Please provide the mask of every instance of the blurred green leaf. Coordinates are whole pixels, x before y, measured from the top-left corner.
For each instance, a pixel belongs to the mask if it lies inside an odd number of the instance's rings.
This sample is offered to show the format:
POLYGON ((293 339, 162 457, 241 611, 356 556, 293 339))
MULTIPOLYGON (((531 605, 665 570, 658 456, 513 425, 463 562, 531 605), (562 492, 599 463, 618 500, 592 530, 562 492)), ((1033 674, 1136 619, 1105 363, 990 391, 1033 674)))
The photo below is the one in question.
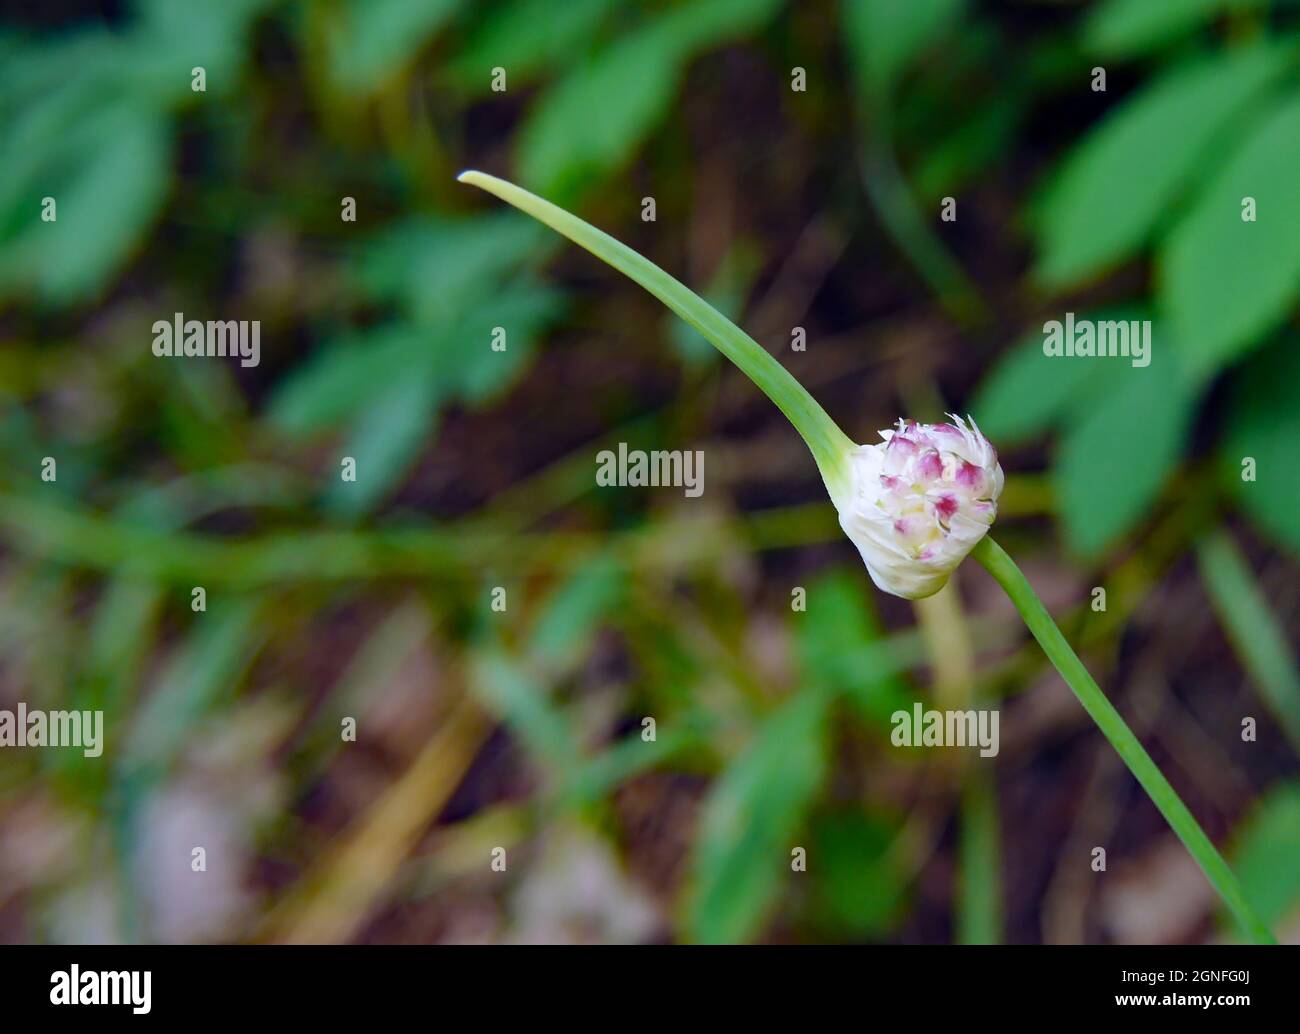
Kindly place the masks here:
POLYGON ((618 605, 624 591, 626 574, 622 566, 611 556, 599 555, 584 564, 551 593, 532 630, 529 642, 529 655, 543 664, 556 664, 574 656, 587 645, 590 634, 610 617, 611 610, 618 605))
POLYGON ((896 823, 875 815, 842 811, 817 815, 812 822, 809 867, 813 896, 813 914, 819 928, 837 939, 877 937, 890 932, 906 907, 906 878, 890 848, 899 831, 896 823))
POLYGON ((418 329, 404 323, 394 323, 336 339, 302 362, 278 386, 272 398, 269 413, 271 422, 290 434, 304 434, 334 426, 369 408, 397 384, 411 375, 414 367, 428 365, 419 363, 419 350, 427 336, 418 329))
POLYGON ((350 423, 350 433, 341 453, 358 459, 358 482, 335 482, 328 497, 335 512, 357 514, 370 509, 386 495, 421 451, 431 445, 441 406, 454 401, 480 405, 514 378, 530 358, 538 332, 559 310, 559 295, 551 289, 524 283, 508 289, 491 310, 480 309, 445 327, 425 329, 399 322, 340 339, 291 372, 273 396, 270 412, 272 422, 291 435, 305 435, 350 423), (491 349, 493 327, 498 319, 507 334, 504 352, 491 349))
POLYGON ((1290 738, 1293 745, 1300 751, 1300 676, 1283 630, 1242 554, 1228 531, 1221 531, 1198 542, 1197 553, 1200 571, 1212 604, 1236 653, 1249 673, 1259 692, 1290 738))
POLYGON ((675 723, 656 726, 656 739, 643 742, 639 731, 629 735, 591 759, 585 760, 574 770, 561 794, 560 806, 572 808, 593 805, 636 775, 663 765, 688 749, 700 747, 707 743, 707 727, 701 722, 675 723))
POLYGON ((586 179, 608 173, 621 165, 668 110, 684 64, 692 54, 715 46, 733 35, 753 30, 776 9, 779 0, 703 0, 675 8, 627 35, 589 59, 544 94, 534 106, 518 136, 518 160, 521 179, 537 192, 567 200, 586 179))
MULTIPOLYGON (((1015 444, 1057 427, 1110 388, 1130 367, 1125 359, 1101 360, 1045 355, 1044 350, 1045 330, 1035 329, 1005 353, 985 376, 970 407, 982 431, 997 445, 1015 444)), ((1078 321, 1128 321, 1149 319, 1150 311, 1139 305, 1121 305, 1090 310, 1078 317, 1078 321)))
POLYGON ((965 0, 908 0, 900 3, 895 0, 843 0, 842 9, 843 30, 849 54, 859 87, 868 96, 878 101, 887 100, 910 62, 946 31, 965 7, 965 0))
POLYGON ((366 241, 352 265, 357 285, 369 300, 395 307, 399 318, 363 331, 347 333, 330 342, 292 370, 276 388, 270 405, 270 420, 291 435, 306 435, 347 425, 351 428, 341 454, 355 456, 361 473, 356 483, 334 482, 327 501, 335 512, 356 515, 375 507, 397 483, 422 450, 431 444, 441 407, 454 401, 480 406, 511 382, 530 360, 537 336, 560 311, 561 295, 528 271, 516 272, 530 260, 543 257, 554 244, 533 222, 509 212, 455 219, 433 216, 409 218, 383 229, 366 241), (493 334, 498 326, 505 332, 505 350, 493 350, 493 334))
POLYGON ((1085 44, 1099 54, 1117 57, 1127 57, 1161 45, 1223 13, 1266 9, 1269 0, 1105 0, 1091 10, 1084 27, 1085 44))
POLYGON ((275 0, 223 0, 219 3, 177 3, 173 0, 135 0, 140 16, 127 40, 130 54, 123 70, 140 95, 170 102, 199 100, 206 95, 222 96, 230 92, 248 44, 247 33, 253 18, 271 6, 275 0), (191 84, 192 68, 201 67, 205 70, 205 94, 194 94, 191 84))
POLYGON ((558 4, 551 0, 510 0, 489 6, 473 28, 465 45, 452 61, 452 72, 470 93, 484 93, 490 89, 491 70, 498 66, 507 70, 509 88, 527 84, 543 71, 564 66, 587 51, 587 46, 601 25, 618 6, 618 0, 567 0, 558 4))
POLYGON ((209 599, 207 612, 199 616, 186 640, 170 654, 154 689, 138 712, 128 738, 122 763, 125 770, 146 770, 158 776, 184 744, 186 739, 219 704, 230 699, 267 636, 267 627, 257 621, 261 601, 255 597, 209 599))
POLYGON ((785 703, 764 720, 751 745, 726 768, 711 790, 701 812, 692 861, 693 883, 687 903, 686 928, 692 940, 708 943, 745 942, 756 935, 772 905, 784 873, 789 873, 795 836, 824 777, 826 763, 823 736, 825 699, 816 692, 803 692, 785 703))
POLYGON ((438 382, 432 371, 426 369, 412 371, 398 379, 378 400, 362 412, 340 450, 340 456, 351 456, 357 463, 356 481, 343 481, 333 469, 324 503, 331 512, 354 516, 367 512, 380 502, 430 439, 437 418, 438 382))
POLYGON ((680 4, 666 11, 653 27, 669 38, 671 45, 685 57, 720 45, 730 39, 756 30, 782 7, 782 0, 699 0, 689 4, 680 4))
POLYGON ((1241 882, 1245 894, 1258 911, 1264 922, 1276 927, 1300 908, 1300 784, 1290 783, 1276 787, 1265 796, 1234 834, 1228 857, 1241 882))
POLYGON ((407 218, 374 234, 362 247, 354 266, 358 284, 372 300, 393 303, 417 322, 437 326, 459 317, 483 303, 499 301, 501 279, 530 258, 542 259, 555 244, 534 222, 508 211, 455 219, 433 216, 407 218))
POLYGON ((980 171, 1001 159, 1015 147, 1015 134, 1020 127, 1025 105, 1023 96, 1005 95, 991 98, 977 107, 969 116, 953 128, 950 114, 944 118, 946 132, 929 145, 908 177, 918 196, 933 202, 956 191, 975 178, 980 171))
POLYGON ((1224 480, 1244 510, 1260 528, 1300 557, 1300 479, 1297 475, 1296 443, 1300 441, 1300 341, 1293 335, 1286 335, 1274 346, 1251 357, 1230 394, 1221 461, 1224 480), (1243 481, 1243 459, 1248 457, 1254 460, 1255 480, 1243 481))
POLYGON ((177 4, 162 0, 140 0, 134 6, 139 16, 115 32, 93 28, 37 41, 24 40, 0 64, 0 147, 7 159, 0 167, 0 291, 13 295, 33 291, 44 302, 61 305, 91 300, 104 290, 163 207, 171 171, 169 109, 227 93, 234 85, 250 21, 270 0, 235 0, 221 5, 177 4), (191 91, 191 68, 203 65, 210 78, 207 95, 191 91), (57 220, 41 221, 43 197, 57 202, 57 220))
POLYGON ((47 302, 64 304, 89 298, 101 291, 159 212, 167 187, 170 150, 165 118, 151 109, 122 104, 94 113, 48 146, 44 161, 28 175, 26 193, 8 192, 12 204, 25 206, 20 214, 12 208, 0 214, 0 223, 11 226, 20 221, 26 229, 0 244, 0 289, 13 293, 32 288, 47 302), (41 221, 41 198, 50 195, 57 204, 57 221, 41 221))
POLYGON ((340 19, 331 26, 330 51, 333 73, 340 87, 352 91, 372 91, 403 70, 406 65, 436 34, 456 12, 464 0, 345 0, 340 19))
MULTIPOLYGON (((1112 381, 1112 389, 1099 395, 1065 430, 1053 472, 1062 523, 1071 548, 1084 558, 1095 558, 1146 514, 1167 479, 1178 464, 1197 397, 1197 389, 1180 364, 1173 348, 1167 346, 1158 324, 1153 328, 1150 367, 1125 369, 1112 381)), ((1118 372, 1125 358, 1061 359, 1057 362, 1113 364, 1118 372)))
POLYGON ((851 704, 866 718, 883 728, 889 728, 891 716, 896 710, 910 708, 911 698, 893 669, 877 669, 862 663, 864 646, 884 643, 881 626, 873 608, 873 600, 861 571, 840 569, 821 577, 807 588, 807 611, 798 616, 798 638, 804 685, 821 686, 846 694, 851 704))
POLYGON ((455 321, 428 327, 397 321, 343 336, 326 345, 287 376, 273 395, 270 411, 272 422, 291 434, 306 434, 334 426, 370 409, 412 377, 430 379, 425 398, 431 407, 456 398, 477 405, 508 384, 526 363, 540 330, 560 312, 560 294, 524 279, 497 289, 500 293, 490 308, 485 305, 459 316, 455 321), (506 331, 505 351, 492 350, 492 330, 499 325, 506 331))
POLYGON ((1049 356, 1044 353, 1044 331, 1035 330, 1006 352, 985 377, 970 408, 984 434, 999 445, 1010 445, 1046 431, 1081 397, 1092 387, 1103 371, 1097 362, 1049 356))
POLYGON ((1264 340, 1264 336, 1281 322, 1300 294, 1300 139, 1300 92, 1291 92, 1280 105, 1272 107, 1209 184, 1182 222, 1173 230, 1161 253, 1160 299, 1180 333, 1194 370, 1214 370, 1264 340), (1257 202, 1257 221, 1244 221, 1242 205, 1247 196, 1257 202))
POLYGON ((562 294, 539 283, 529 275, 501 284, 500 296, 474 308, 456 323, 431 336, 427 348, 435 350, 439 358, 438 366, 449 397, 474 405, 482 404, 513 381, 527 364, 542 332, 562 311, 562 294), (504 351, 494 351, 491 346, 494 329, 499 326, 506 334, 504 351))
MULTIPOLYGON (((1081 141, 1056 171, 1039 204, 1038 227, 1040 257, 1036 276, 1053 288, 1073 283, 1133 254, 1148 237, 1234 125, 1237 117, 1286 67, 1289 52, 1278 46, 1267 44, 1182 65, 1121 104, 1081 141)), ((1218 276, 1212 249, 1195 255, 1196 269, 1218 276)))
MULTIPOLYGON (((105 713, 104 732, 106 747, 114 742, 136 703, 133 693, 140 683, 142 670, 155 646, 158 620, 165 594, 159 585, 118 575, 110 580, 95 607, 87 632, 87 647, 81 659, 81 669, 75 685, 71 687, 69 706, 83 710, 99 710, 105 713)), ((79 753, 55 751, 49 759, 50 768, 59 771, 69 785, 81 788, 92 801, 112 774, 100 766, 86 767, 79 753)))
POLYGON ((581 762, 581 752, 573 731, 564 714, 552 702, 545 687, 522 665, 497 648, 489 647, 478 652, 472 663, 471 689, 490 709, 504 720, 511 732, 528 750, 532 757, 562 775, 581 762))
POLYGON ((664 33, 647 33, 627 37, 581 66, 540 98, 518 136, 518 162, 522 179, 543 194, 569 196, 583 179, 609 172, 627 159, 655 122, 666 113, 676 84, 678 53, 664 33))

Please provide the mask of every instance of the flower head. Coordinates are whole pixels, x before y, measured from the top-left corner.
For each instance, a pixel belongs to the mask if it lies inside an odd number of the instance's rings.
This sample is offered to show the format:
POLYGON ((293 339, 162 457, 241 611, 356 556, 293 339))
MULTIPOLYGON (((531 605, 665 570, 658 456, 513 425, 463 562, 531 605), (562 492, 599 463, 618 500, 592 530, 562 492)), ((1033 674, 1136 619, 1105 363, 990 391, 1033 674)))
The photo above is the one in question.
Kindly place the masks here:
POLYGON ((880 432, 882 443, 857 446, 850 454, 850 489, 837 503, 841 527, 857 547, 875 584, 882 590, 912 600, 939 592, 956 566, 983 537, 995 519, 1004 477, 994 448, 973 423, 951 415, 952 423, 927 425, 900 419, 895 429, 880 432))

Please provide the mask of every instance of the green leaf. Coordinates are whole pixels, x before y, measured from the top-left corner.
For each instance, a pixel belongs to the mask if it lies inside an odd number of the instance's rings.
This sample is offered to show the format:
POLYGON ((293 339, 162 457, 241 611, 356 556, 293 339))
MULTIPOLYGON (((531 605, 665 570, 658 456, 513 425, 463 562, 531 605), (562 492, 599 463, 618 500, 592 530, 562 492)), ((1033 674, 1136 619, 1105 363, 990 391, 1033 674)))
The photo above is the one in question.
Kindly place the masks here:
POLYGON ((812 825, 811 842, 813 915, 820 928, 836 940, 877 937, 888 933, 904 912, 907 880, 890 848, 899 832, 897 824, 882 817, 854 812, 833 812, 815 817, 812 825))
POLYGON ((1201 372, 1215 370, 1257 344, 1284 319, 1300 292, 1300 123, 1300 92, 1292 92, 1266 115, 1202 193, 1183 221, 1174 229, 1162 250, 1159 296, 1186 346, 1192 368, 1201 372), (1243 198, 1255 198, 1258 221, 1243 220, 1243 198))
POLYGON ((473 94, 489 91, 491 69, 498 66, 507 69, 509 87, 526 84, 547 69, 564 66, 586 50, 587 44, 617 5, 618 0, 567 0, 559 5, 553 0, 512 0, 489 6, 463 48, 452 61, 452 71, 463 86, 473 94))
POLYGON ((442 395, 479 402, 508 382, 527 360, 535 334, 559 311, 560 293, 538 283, 529 273, 511 274, 527 260, 545 254, 552 242, 535 223, 511 212, 466 219, 412 218, 377 233, 362 247, 352 272, 367 300, 395 306, 404 318, 334 339, 293 372, 278 389, 272 408, 273 421, 297 434, 338 423, 363 410, 411 373, 429 369, 437 371, 442 395), (498 324, 507 331, 507 348, 499 353, 490 349, 491 333, 498 324))
MULTIPOLYGON (((1282 47, 1263 45, 1182 65, 1122 104, 1076 146, 1055 175, 1038 205, 1039 278, 1052 288, 1074 283, 1133 254, 1149 237, 1175 201, 1232 129, 1239 114, 1285 69, 1289 53, 1282 47)), ((1201 257, 1201 268, 1215 270, 1210 251, 1201 257)))
POLYGON ((1229 401, 1226 435, 1221 452, 1221 467, 1226 485, 1252 520, 1272 537, 1300 557, 1300 479, 1297 475, 1296 443, 1300 441, 1300 340, 1289 334, 1272 347, 1251 358, 1233 388, 1229 401), (1244 458, 1254 459, 1255 480, 1242 480, 1244 458))
POLYGON ((585 563, 550 595, 532 630, 528 655, 543 664, 555 664, 577 656, 596 628, 607 619, 619 602, 625 587, 626 572, 612 556, 600 555, 585 563))
POLYGON ((269 414, 271 422, 287 433, 301 435, 328 428, 344 422, 382 397, 396 384, 410 376, 419 359, 422 345, 427 338, 419 329, 406 324, 388 324, 372 330, 347 335, 332 342, 300 364, 278 387, 272 399, 269 414))
POLYGON ((472 661, 471 689, 487 706, 504 720, 512 733, 528 750, 532 757, 560 773, 566 774, 582 760, 577 739, 565 715, 551 700, 545 688, 527 668, 496 648, 488 648, 472 661))
POLYGON ((954 195, 984 169, 1002 160, 1012 149, 1024 115, 1025 99, 1023 95, 1009 96, 990 97, 954 126, 951 110, 946 108, 938 118, 941 134, 929 142, 908 177, 918 197, 934 203, 946 195, 954 195))
MULTIPOLYGON (((14 201, 27 206, 23 222, 28 228, 0 246, 0 286, 11 293, 33 287, 44 300, 61 305, 90 298, 101 292, 161 209, 167 185, 170 149, 165 119, 151 109, 125 105, 100 110, 94 121, 83 120, 65 134, 28 178, 29 192, 14 201), (57 220, 49 223, 40 220, 41 197, 52 196, 57 204, 57 220)), ((2 222, 13 225, 13 212, 0 214, 2 222)))
POLYGON ((694 53, 714 46, 733 35, 752 30, 776 9, 775 0, 704 0, 677 8, 623 37, 579 66, 538 100, 519 134, 518 164, 523 178, 545 192, 571 198, 581 185, 622 165, 649 132, 667 114, 686 60, 694 53))
POLYGON ((676 87, 680 58, 670 39, 661 32, 627 37, 584 63, 539 99, 518 135, 518 165, 524 180, 538 184, 540 190, 571 197, 581 183, 612 171, 628 159, 644 137, 667 112, 676 87))
POLYGON ((701 334, 733 362, 784 412, 811 450, 833 500, 840 497, 848 485, 847 453, 854 446, 814 399, 773 356, 684 285, 638 253, 570 213, 506 181, 475 171, 466 171, 458 180, 475 185, 530 215, 601 259, 646 289, 701 334))
POLYGON ((692 860, 693 884, 687 901, 686 927, 692 940, 708 943, 737 943, 755 937, 772 905, 784 873, 788 873, 795 836, 824 777, 825 765, 823 738, 824 700, 818 693, 802 693, 767 717, 750 747, 723 772, 704 803, 692 860))
MULTIPOLYGON (((997 445, 1009 445, 1026 440, 1056 426, 1107 388, 1123 371, 1116 360, 1109 363, 1045 355, 1044 351, 1045 329, 1035 329, 1005 353, 985 377, 970 408, 984 434, 997 445)), ((1095 322, 1118 320, 1141 320, 1150 317, 1145 309, 1135 306, 1119 306, 1089 311, 1084 317, 1095 322)))
POLYGON ((710 49, 738 36, 754 31, 774 15, 781 5, 781 0, 698 0, 694 3, 679 5, 665 13, 658 25, 683 55, 687 56, 710 49))
POLYGON ((325 500, 326 508, 334 513, 355 516, 369 511, 381 501, 396 484, 422 449, 428 445, 437 418, 438 384, 432 372, 427 369, 403 376, 383 395, 360 415, 339 453, 356 459, 357 481, 345 482, 334 471, 325 500))
MULTIPOLYGON (((1126 369, 1114 379, 1112 389, 1098 396, 1066 430, 1052 473, 1067 540, 1072 549, 1084 558, 1096 558, 1146 514, 1167 479, 1179 462, 1198 392, 1156 324, 1152 336, 1150 366, 1126 369)), ((1060 358, 1058 362, 1113 364, 1128 363, 1123 357, 1107 358, 1060 358)))
POLYGON ((1010 445, 1041 433, 1053 426, 1077 398, 1086 392, 1103 370, 1097 363, 1049 356, 1043 350, 1044 332, 1037 329, 1004 354, 983 381, 970 408, 984 434, 999 446, 1010 445))
POLYGON ((837 570, 807 586, 807 612, 798 616, 799 628, 798 638, 804 683, 808 686, 822 686, 845 694, 852 705, 868 720, 885 729, 890 728, 890 717, 896 710, 910 708, 911 698, 893 668, 874 667, 863 663, 864 646, 885 644, 883 634, 860 570, 837 570))
POLYGON ((476 308, 485 297, 496 300, 501 279, 528 259, 544 257, 549 242, 535 224, 510 211, 469 218, 449 219, 432 216, 409 218, 376 234, 366 242, 355 265, 356 278, 371 300, 395 303, 416 322, 437 327, 476 308))
POLYGON ((1300 751, 1300 677, 1284 632, 1244 558, 1228 531, 1221 531, 1197 543, 1197 555, 1200 571, 1215 611, 1236 653, 1248 671, 1259 692, 1296 747, 1300 751))
POLYGON ((1300 907, 1300 784, 1290 783, 1275 788, 1260 802, 1234 835, 1229 857, 1249 900, 1259 911, 1263 920, 1271 925, 1279 925, 1300 907))
POLYGON ((1199 26, 1214 17, 1229 11, 1262 10, 1269 0, 1105 0, 1093 9, 1084 27, 1085 45, 1094 52, 1110 57, 1127 57, 1158 47, 1199 26))
POLYGON ((236 83, 241 61, 249 49, 247 35, 249 25, 273 0, 224 0, 217 4, 179 4, 171 0, 136 0, 140 15, 125 43, 130 52, 125 55, 123 75, 142 96, 173 102, 198 100, 191 88, 191 72, 196 65, 205 68, 207 96, 225 96, 236 83))
POLYGON ((842 11, 843 29, 851 61, 859 87, 866 95, 880 101, 887 100, 910 63, 949 28, 966 5, 964 0, 843 0, 842 11))
POLYGON ((348 90, 371 91, 381 86, 386 78, 397 74, 446 23, 464 0, 347 0, 340 19, 330 29, 330 52, 334 75, 340 86, 348 90))
POLYGON ((643 741, 639 730, 626 736, 596 756, 582 761, 573 769, 566 784, 559 795, 558 804, 561 808, 580 808, 593 805, 624 783, 641 773, 660 767, 686 751, 701 748, 708 742, 706 723, 675 720, 671 726, 658 728, 655 739, 649 742, 643 741))
POLYGON ((500 295, 470 311, 458 322, 441 328, 431 335, 426 347, 433 350, 446 396, 474 406, 483 404, 511 383, 527 364, 544 329, 562 310, 563 297, 559 292, 536 283, 530 276, 500 285, 500 295), (493 332, 498 326, 506 333, 505 351, 494 351, 491 346, 493 332))
POLYGON ((334 341, 287 376, 272 399, 270 421, 291 436, 306 436, 348 423, 352 427, 340 454, 353 456, 364 473, 356 482, 334 481, 326 499, 333 512, 357 515, 369 510, 386 496, 429 442, 441 407, 455 401, 481 406, 511 381, 529 361, 542 328, 560 309, 558 293, 524 278, 500 288, 505 293, 488 306, 480 287, 472 296, 485 302, 454 322, 424 327, 398 321, 334 341), (498 325, 506 332, 505 351, 492 350, 492 332, 498 325))
POLYGON ((140 709, 127 738, 123 766, 129 770, 147 770, 157 775, 177 754, 200 721, 231 695, 255 659, 269 628, 257 621, 261 601, 247 597, 226 601, 213 601, 206 614, 200 617, 182 645, 173 650, 158 678, 157 686, 140 709))

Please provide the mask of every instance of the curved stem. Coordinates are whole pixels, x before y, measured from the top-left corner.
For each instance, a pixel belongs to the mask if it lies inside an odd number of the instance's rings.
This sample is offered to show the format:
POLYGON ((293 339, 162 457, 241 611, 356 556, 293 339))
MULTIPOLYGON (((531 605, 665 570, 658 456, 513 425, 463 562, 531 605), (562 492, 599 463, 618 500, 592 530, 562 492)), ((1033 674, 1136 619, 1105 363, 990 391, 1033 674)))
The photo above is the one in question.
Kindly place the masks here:
POLYGON ((458 180, 488 192, 561 234, 639 284, 697 331, 746 374, 783 412, 806 442, 813 455, 832 500, 838 503, 849 489, 848 455, 855 445, 804 388, 772 355, 762 348, 756 341, 671 275, 634 250, 563 209, 507 181, 472 169, 459 174, 458 180))
POLYGON ((1085 668, 1016 564, 1000 546, 987 535, 971 553, 1005 590, 1042 649, 1202 869, 1246 934, 1257 943, 1276 943, 1275 938, 1248 901, 1233 872, 1121 716, 1085 668))

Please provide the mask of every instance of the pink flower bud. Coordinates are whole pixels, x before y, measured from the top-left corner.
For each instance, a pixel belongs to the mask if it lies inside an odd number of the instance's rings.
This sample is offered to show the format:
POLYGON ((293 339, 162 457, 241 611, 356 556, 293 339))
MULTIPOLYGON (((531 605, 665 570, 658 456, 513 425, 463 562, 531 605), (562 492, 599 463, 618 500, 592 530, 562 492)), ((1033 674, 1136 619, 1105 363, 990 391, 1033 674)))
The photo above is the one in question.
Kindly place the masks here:
POLYGON ((952 571, 988 531, 996 516, 996 504, 1005 480, 995 450, 974 424, 951 415, 952 423, 928 425, 900 419, 895 430, 881 431, 882 443, 859 446, 850 453, 852 488, 838 504, 841 527, 857 547, 875 584, 882 590, 911 600, 928 596, 942 589, 952 571))

